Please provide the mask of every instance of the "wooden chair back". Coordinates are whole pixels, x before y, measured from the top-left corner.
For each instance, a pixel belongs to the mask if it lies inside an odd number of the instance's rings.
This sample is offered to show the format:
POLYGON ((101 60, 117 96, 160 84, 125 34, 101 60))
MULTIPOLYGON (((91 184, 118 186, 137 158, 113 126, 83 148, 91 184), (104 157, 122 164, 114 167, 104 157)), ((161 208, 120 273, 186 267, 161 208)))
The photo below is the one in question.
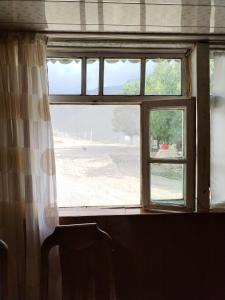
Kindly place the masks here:
POLYGON ((7 300, 8 298, 8 248, 5 242, 1 240, 0 241, 0 300, 7 300))
POLYGON ((112 285, 112 263, 111 259, 112 249, 112 241, 109 235, 98 227, 96 223, 87 223, 85 224, 81 224, 57 226, 53 234, 46 239, 42 246, 42 273, 41 277, 42 285, 42 300, 48 300, 48 288, 49 252, 52 247, 59 246, 60 259, 62 276, 62 300, 87 300, 91 299, 102 300, 110 300, 112 293, 111 289, 112 285))

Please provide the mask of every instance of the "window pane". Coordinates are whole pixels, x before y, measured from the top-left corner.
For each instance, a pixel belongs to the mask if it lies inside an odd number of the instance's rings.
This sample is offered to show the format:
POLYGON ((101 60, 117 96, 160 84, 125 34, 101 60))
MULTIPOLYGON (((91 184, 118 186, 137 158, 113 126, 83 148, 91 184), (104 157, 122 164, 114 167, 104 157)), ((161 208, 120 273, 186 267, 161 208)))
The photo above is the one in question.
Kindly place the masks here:
POLYGON ((87 64, 86 67, 87 67, 86 74, 87 78, 86 85, 86 94, 89 95, 98 95, 99 93, 99 59, 91 59, 93 58, 85 60, 87 64))
POLYGON ((104 59, 104 95, 140 95, 140 59, 104 59))
POLYGON ((151 110, 149 118, 150 122, 150 156, 153 158, 161 158, 159 159, 166 158, 164 159, 173 158, 184 158, 184 121, 185 109, 158 109, 156 110, 151 110))
POLYGON ((181 95, 181 59, 147 59, 146 62, 145 95, 181 95))
POLYGON ((48 66, 49 93, 51 95, 80 95, 81 93, 81 59, 50 59, 47 64, 48 66))
MULTIPOLYGON (((213 82, 215 75, 214 77, 215 73, 214 75, 215 67, 215 62, 214 58, 210 58, 210 65, 209 63, 210 71, 210 96, 214 95, 213 94, 213 82)), ((211 54, 213 57, 213 53, 212 55, 213 52, 211 50, 211 54)))
POLYGON ((211 201, 211 205, 225 205, 225 140, 224 136, 225 120, 225 87, 224 83, 225 71, 225 51, 211 51, 211 55, 212 57, 210 65, 210 75, 211 73, 210 82, 211 89, 210 108, 210 153, 210 175, 211 179, 210 185, 211 201))
POLYGON ((161 204, 184 204, 184 165, 180 164, 168 164, 152 163, 150 166, 150 194, 151 202, 161 204))
POLYGON ((94 105, 51 105, 51 113, 54 136, 54 142, 56 158, 57 184, 58 206, 89 206, 140 205, 140 130, 139 126, 140 120, 139 106, 94 105))

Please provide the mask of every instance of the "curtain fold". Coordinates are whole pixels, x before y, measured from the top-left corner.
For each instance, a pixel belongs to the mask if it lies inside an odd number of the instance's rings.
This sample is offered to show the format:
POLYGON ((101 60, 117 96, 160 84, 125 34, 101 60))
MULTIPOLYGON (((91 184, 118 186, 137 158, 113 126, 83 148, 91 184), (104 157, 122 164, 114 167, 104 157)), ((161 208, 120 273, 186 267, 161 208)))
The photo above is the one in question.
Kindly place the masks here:
POLYGON ((40 244, 54 229, 58 222, 58 216, 56 198, 55 167, 52 132, 48 100, 48 87, 46 63, 46 39, 40 35, 30 34, 11 34, 0 35, 0 237, 6 241, 9 247, 9 300, 39 300, 40 244))

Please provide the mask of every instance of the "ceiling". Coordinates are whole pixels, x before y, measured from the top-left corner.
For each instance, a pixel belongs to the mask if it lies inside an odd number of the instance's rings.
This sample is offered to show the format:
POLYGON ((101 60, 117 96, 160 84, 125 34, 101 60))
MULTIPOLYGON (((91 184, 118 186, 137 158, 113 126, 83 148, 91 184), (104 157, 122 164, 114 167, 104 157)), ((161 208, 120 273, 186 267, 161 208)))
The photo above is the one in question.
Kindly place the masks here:
POLYGON ((34 1, 27 0, 23 1, 17 0, 0 1, 0 29, 17 30, 26 30, 56 32, 111 32, 115 33, 119 32, 146 33, 197 34, 225 34, 225 0, 79 0, 63 0, 34 1))

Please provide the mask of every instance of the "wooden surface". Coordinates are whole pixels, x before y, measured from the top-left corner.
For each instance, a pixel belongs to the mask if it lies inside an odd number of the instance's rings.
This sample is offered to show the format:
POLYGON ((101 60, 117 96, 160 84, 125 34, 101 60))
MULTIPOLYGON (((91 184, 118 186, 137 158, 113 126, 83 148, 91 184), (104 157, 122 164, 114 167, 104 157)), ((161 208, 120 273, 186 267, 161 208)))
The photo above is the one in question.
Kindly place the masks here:
POLYGON ((8 249, 6 244, 1 240, 0 241, 0 300, 8 300, 7 294, 8 288, 8 249))
POLYGON ((48 256, 50 249, 57 244, 59 247, 62 276, 62 286, 63 300, 87 300, 92 299, 105 300, 109 300, 114 291, 112 283, 113 283, 113 277, 111 258, 112 242, 110 236, 97 227, 96 223, 91 223, 87 224, 80 224, 68 226, 57 226, 53 234, 46 239, 42 247, 42 300, 48 300, 48 275, 49 265, 48 256))
POLYGON ((196 64, 195 68, 196 76, 196 84, 197 106, 197 210, 200 212, 205 212, 209 211, 210 203, 210 194, 209 190, 210 186, 210 110, 209 87, 209 45, 206 43, 197 43, 196 48, 196 64))
POLYGON ((99 226, 110 234, 114 242, 114 266, 117 300, 198 300, 202 299, 207 300, 218 300, 225 299, 225 214, 191 214, 149 215, 82 217, 61 218, 60 222, 63 224, 87 222, 98 222, 99 226))

